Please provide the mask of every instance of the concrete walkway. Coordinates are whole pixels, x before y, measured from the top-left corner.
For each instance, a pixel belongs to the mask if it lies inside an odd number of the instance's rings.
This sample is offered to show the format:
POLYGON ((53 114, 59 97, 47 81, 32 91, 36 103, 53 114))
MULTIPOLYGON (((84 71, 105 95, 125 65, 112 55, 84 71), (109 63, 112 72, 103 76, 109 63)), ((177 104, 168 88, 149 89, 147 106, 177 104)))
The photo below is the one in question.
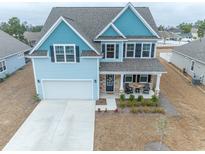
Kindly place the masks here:
POLYGON ((176 110, 175 106, 172 105, 169 101, 164 94, 160 93, 160 102, 162 107, 164 107, 165 111, 168 116, 179 116, 180 115, 178 111, 176 110))
POLYGON ((107 105, 96 105, 96 111, 100 108, 101 111, 105 111, 106 108, 108 111, 110 110, 114 111, 113 110, 117 109, 116 101, 115 98, 106 98, 107 105))
POLYGON ((45 151, 43 150, 50 151, 54 151, 65 150, 67 151, 72 150, 79 151, 83 150, 84 151, 93 150, 94 136, 95 107, 95 101, 44 101, 39 104, 23 124, 16 133, 6 146, 5 146, 3 150, 7 150, 36 151, 45 151))

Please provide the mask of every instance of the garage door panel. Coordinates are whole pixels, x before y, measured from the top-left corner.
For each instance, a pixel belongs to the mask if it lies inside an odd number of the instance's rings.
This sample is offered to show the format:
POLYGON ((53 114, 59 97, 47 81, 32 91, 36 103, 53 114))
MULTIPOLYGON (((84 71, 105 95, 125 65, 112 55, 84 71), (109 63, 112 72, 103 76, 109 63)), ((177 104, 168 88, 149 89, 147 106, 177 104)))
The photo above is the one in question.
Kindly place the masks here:
POLYGON ((43 80, 44 98, 45 99, 92 99, 93 94, 92 89, 92 81, 81 81, 83 80, 77 81, 68 81, 54 80, 56 81, 45 80, 44 82, 43 80))

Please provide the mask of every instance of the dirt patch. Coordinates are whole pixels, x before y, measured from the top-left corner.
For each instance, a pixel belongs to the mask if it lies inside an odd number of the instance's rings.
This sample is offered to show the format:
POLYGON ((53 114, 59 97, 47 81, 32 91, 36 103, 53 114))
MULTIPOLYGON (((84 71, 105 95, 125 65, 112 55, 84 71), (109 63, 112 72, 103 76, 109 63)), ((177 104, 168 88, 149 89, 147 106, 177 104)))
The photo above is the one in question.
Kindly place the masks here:
POLYGON ((100 98, 100 99, 96 101, 96 105, 107 105, 106 99, 104 98, 100 98))
POLYGON ((34 96, 35 92, 33 75, 32 66, 31 64, 26 65, 23 69, 19 70, 4 81, 4 82, 0 83, 0 118, 0 149, 2 149, 15 133, 24 121, 37 105, 32 98, 34 96))
MULTIPOLYGON (((201 92, 198 88, 194 86, 174 69, 166 61, 160 60, 166 69, 167 73, 162 75, 161 80, 161 92, 166 96, 170 103, 172 103, 180 114, 180 117, 167 117, 168 126, 167 131, 164 142, 171 150, 205 150, 205 114, 204 110, 205 106, 205 94, 201 92)), ((122 113, 124 114, 118 113, 107 114, 96 114, 95 138, 94 149, 97 150, 144 150, 144 145, 150 142, 159 141, 159 136, 156 130, 156 123, 159 119, 160 115, 158 114, 140 114, 122 113)))

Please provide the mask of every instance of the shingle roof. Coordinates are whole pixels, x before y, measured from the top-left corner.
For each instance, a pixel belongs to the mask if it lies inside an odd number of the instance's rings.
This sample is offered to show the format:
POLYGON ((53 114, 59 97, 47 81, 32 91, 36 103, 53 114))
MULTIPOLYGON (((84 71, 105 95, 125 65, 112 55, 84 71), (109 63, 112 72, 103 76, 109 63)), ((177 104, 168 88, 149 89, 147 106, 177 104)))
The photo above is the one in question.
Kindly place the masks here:
POLYGON ((0 59, 19 52, 27 50, 28 52, 31 48, 31 47, 18 40, 10 35, 0 30, 0 59))
POLYGON ((46 50, 36 50, 31 54, 29 54, 29 56, 33 56, 36 57, 34 56, 40 57, 38 56, 43 57, 47 57, 48 55, 48 51, 46 50))
MULTIPOLYGON (((44 35, 49 29, 57 20, 60 16, 63 16, 66 20, 68 22, 85 38, 88 42, 98 50, 99 50, 100 46, 100 44, 99 43, 95 43, 93 40, 112 19, 124 8, 122 7, 56 7, 51 10, 51 11, 46 21, 42 30, 42 35, 44 35)), ((149 9, 150 8, 144 7, 135 7, 135 8, 146 21, 153 29, 155 31, 158 33, 156 25, 149 9)))
POLYGON ((205 38, 202 38, 201 41, 199 40, 194 41, 184 45, 180 46, 174 47, 173 51, 175 51, 183 54, 193 58, 194 59, 201 61, 205 63, 205 38))
POLYGON ((119 71, 120 72, 166 72, 164 68, 160 63, 158 59, 154 58, 156 59, 124 59, 124 61, 122 62, 101 62, 100 65, 100 71, 113 72, 113 71, 115 72, 119 71))
POLYGON ((25 39, 27 39, 29 41, 38 41, 40 39, 41 33, 42 32, 31 32, 25 31, 27 32, 23 32, 25 33, 23 34, 25 39))
POLYGON ((99 56, 96 52, 91 50, 89 51, 82 50, 84 51, 81 53, 81 56, 85 57, 88 56, 93 56, 91 57, 95 56, 99 56))

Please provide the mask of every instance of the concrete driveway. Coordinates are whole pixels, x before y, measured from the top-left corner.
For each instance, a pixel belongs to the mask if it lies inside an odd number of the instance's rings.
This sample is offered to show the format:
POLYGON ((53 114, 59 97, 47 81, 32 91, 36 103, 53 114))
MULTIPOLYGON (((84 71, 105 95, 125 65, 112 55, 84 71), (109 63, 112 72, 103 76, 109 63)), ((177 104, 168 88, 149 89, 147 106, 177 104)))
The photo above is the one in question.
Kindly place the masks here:
POLYGON ((85 151, 89 150, 93 150, 94 134, 95 109, 95 102, 93 101, 42 101, 35 109, 19 129, 3 150, 64 150, 85 150, 85 151))

